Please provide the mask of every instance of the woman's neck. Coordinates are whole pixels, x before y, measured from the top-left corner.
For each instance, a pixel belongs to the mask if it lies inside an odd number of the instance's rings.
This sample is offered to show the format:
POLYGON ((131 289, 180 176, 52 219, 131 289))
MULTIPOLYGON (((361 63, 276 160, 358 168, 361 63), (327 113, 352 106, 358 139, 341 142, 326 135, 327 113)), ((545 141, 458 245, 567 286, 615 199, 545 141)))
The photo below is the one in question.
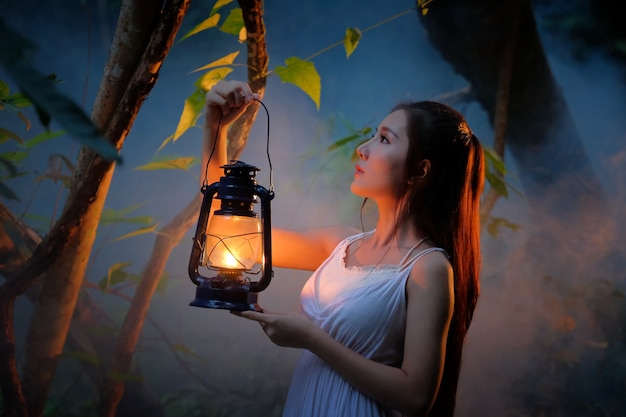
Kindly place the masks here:
POLYGON ((412 221, 406 213, 402 214, 388 210, 386 211, 381 211, 376 224, 376 228, 371 238, 372 244, 376 247, 387 247, 392 246, 400 248, 407 248, 412 246, 425 236, 417 232, 412 221))

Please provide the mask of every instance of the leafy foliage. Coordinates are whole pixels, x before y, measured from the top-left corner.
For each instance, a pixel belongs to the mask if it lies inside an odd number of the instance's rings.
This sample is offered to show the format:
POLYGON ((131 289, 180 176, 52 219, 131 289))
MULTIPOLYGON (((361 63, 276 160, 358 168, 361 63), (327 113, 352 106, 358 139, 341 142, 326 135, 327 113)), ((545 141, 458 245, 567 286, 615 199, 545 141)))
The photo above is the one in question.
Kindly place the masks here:
POLYGON ((344 46, 346 53, 346 58, 349 58, 356 48, 359 42, 362 37, 361 31, 357 28, 346 28, 346 34, 344 38, 344 46))
POLYGON ((220 26, 220 30, 225 33, 231 34, 239 36, 239 41, 242 42, 246 39, 245 33, 245 29, 243 20, 242 11, 239 7, 232 9, 222 25, 220 26))
POLYGON ((499 194, 506 198, 508 195, 507 185, 503 179, 507 172, 504 162, 500 156, 491 149, 487 147, 484 147, 484 155, 486 163, 485 175, 485 179, 491 188, 497 190, 499 194))
POLYGON ((166 158, 160 157, 146 164, 141 166, 135 167, 136 170, 141 170, 150 171, 166 169, 178 169, 188 171, 191 167, 195 166, 198 161, 198 158, 192 157, 170 157, 166 158))
POLYGON ((55 77, 45 77, 32 67, 25 56, 34 49, 31 43, 9 28, 0 19, 0 36, 3 40, 5 47, 0 57, 0 63, 19 86, 20 91, 33 103, 43 126, 48 127, 53 118, 66 129, 69 133, 83 144, 98 152, 104 159, 121 162, 121 158, 114 146, 105 139, 91 120, 80 107, 67 97, 56 90, 53 82, 55 77))
POLYGON ((220 19, 220 14, 214 14, 196 26, 182 37, 179 42, 184 40, 192 36, 205 30, 210 29, 217 26, 220 19))
POLYGON ((421 13, 424 17, 429 11, 429 10, 427 6, 435 0, 418 0, 417 2, 418 6, 421 10, 421 13))
POLYGON ((128 217, 127 215, 138 209, 142 205, 134 205, 120 210, 116 210, 109 208, 104 208, 101 216, 100 223, 102 225, 118 223, 130 223, 149 224, 153 223, 152 217, 148 216, 138 216, 128 217))
MULTIPOLYGON (((98 285, 102 291, 106 292, 122 284, 130 284, 135 285, 140 281, 141 277, 138 275, 127 271, 126 268, 132 265, 130 262, 117 262, 110 266, 106 276, 100 279, 98 285)), ((164 274, 158 282, 156 291, 160 293, 164 293, 167 285, 168 275, 164 274)))
POLYGON ((314 102, 319 110, 320 105, 321 89, 321 79, 313 63, 312 62, 303 60, 297 57, 290 57, 285 60, 285 66, 279 66, 275 68, 276 74, 280 77, 281 81, 291 83, 301 88, 314 102))
POLYGON ((489 234, 494 237, 498 237, 499 233, 503 226, 511 230, 515 231, 519 230, 521 226, 510 221, 510 220, 500 217, 489 216, 486 222, 486 229, 489 234))

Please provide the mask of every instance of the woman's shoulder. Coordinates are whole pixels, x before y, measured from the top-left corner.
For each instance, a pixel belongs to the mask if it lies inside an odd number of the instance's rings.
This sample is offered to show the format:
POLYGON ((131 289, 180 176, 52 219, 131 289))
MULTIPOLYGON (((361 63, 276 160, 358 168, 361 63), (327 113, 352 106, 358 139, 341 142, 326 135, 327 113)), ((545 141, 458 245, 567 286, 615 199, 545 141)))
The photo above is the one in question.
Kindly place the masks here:
POLYGON ((431 288, 434 286, 444 288, 452 285, 453 279, 453 269, 447 254, 444 249, 436 247, 428 247, 418 253, 412 266, 410 276, 411 280, 419 286, 425 288, 431 288))
POLYGON ((444 251, 440 250, 431 250, 417 261, 413 264, 406 287, 407 295, 407 302, 409 306, 413 306, 411 311, 419 311, 418 317, 430 317, 430 319, 442 320, 442 323, 450 318, 454 302, 454 275, 452 266, 444 251))

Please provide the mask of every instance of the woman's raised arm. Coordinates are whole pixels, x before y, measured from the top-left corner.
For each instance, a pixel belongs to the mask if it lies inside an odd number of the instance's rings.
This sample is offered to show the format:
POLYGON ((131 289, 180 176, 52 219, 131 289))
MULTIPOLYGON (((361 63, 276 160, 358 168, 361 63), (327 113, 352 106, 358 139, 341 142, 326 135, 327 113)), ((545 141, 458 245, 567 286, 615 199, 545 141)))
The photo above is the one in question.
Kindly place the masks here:
POLYGON ((236 81, 219 81, 206 95, 206 108, 203 129, 202 160, 200 179, 204 183, 206 170, 206 182, 210 184, 219 180, 222 173, 220 166, 228 163, 227 148, 227 135, 229 125, 240 116, 253 101, 260 98, 259 94, 253 93, 247 83, 236 81))
MULTIPOLYGON (((238 118, 253 101, 260 98, 259 94, 253 93, 247 83, 238 81, 220 81, 206 94, 206 110, 203 129, 202 162, 201 182, 204 183, 206 169, 206 183, 211 184, 218 181, 223 172, 220 167, 228 162, 227 149, 227 135, 229 125, 238 118)), ((272 228, 272 243, 273 265, 279 267, 308 270, 314 270, 329 255, 340 240, 357 231, 352 228, 341 227, 337 228, 325 228, 296 231, 277 228, 272 228)))

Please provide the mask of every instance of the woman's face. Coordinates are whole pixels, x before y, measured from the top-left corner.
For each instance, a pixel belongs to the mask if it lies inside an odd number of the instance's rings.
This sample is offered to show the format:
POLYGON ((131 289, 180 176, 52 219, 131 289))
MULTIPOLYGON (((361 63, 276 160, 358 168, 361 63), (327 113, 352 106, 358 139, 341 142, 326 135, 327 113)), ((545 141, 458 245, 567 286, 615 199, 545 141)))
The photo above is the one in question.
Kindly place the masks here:
POLYGON ((371 198, 375 200, 382 198, 390 198, 394 200, 398 199, 398 191, 402 184, 406 181, 404 168, 409 146, 409 139, 407 133, 407 118, 404 110, 398 110, 391 113, 380 123, 374 136, 368 141, 360 145, 357 149, 359 159, 355 168, 354 178, 351 187, 352 192, 359 196, 371 198))

